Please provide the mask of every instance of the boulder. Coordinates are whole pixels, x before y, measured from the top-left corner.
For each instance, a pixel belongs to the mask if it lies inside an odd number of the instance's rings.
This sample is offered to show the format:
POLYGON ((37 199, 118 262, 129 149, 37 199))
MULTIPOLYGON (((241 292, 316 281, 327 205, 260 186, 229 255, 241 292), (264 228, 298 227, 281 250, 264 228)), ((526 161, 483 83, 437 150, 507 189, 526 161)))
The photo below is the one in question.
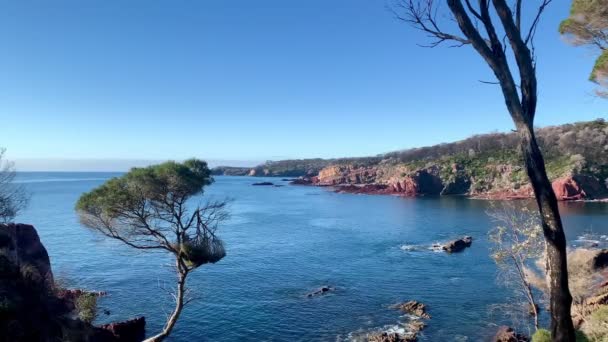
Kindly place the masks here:
POLYGON ((407 302, 393 305, 391 308, 400 310, 405 313, 413 315, 421 318, 430 319, 431 317, 426 311, 426 305, 417 301, 409 301, 407 302))
POLYGON ((137 318, 125 321, 106 324, 98 327, 109 332, 115 337, 117 342, 137 342, 141 341, 145 339, 145 326, 146 322, 144 317, 137 318))
POLYGON ((463 238, 455 240, 448 242, 444 247, 443 245, 443 250, 444 250, 449 253, 453 253, 462 251, 466 248, 471 246, 472 242, 472 237, 468 236, 463 237, 463 238))
POLYGON ((524 335, 516 333, 512 328, 505 326, 501 326, 494 337, 492 341, 495 342, 527 342, 531 340, 528 337, 524 335))

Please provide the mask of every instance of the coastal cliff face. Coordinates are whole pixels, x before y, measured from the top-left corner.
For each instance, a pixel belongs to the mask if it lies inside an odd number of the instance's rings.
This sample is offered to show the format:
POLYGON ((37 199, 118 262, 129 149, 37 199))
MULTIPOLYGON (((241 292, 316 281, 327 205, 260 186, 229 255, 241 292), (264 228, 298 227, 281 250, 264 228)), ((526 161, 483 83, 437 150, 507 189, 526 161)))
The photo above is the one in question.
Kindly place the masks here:
MULTIPOLYGON (((533 191, 521 166, 502 163, 488 163, 479 168, 465 164, 438 162, 434 161, 422 166, 405 163, 401 164, 387 163, 374 166, 340 165, 331 165, 321 170, 316 181, 311 183, 324 186, 334 186, 341 192, 380 194, 393 194, 407 196, 459 195, 483 199, 512 199, 529 198, 533 196, 533 191)), ((596 174, 578 174, 575 168, 564 169, 563 174, 553 175, 553 188, 559 200, 585 200, 602 199, 608 197, 608 187, 596 174)))
POLYGON ((100 327, 96 327, 77 318, 74 312, 74 299, 83 291, 59 289, 55 284, 48 254, 33 226, 22 224, 0 224, 0 341, 14 342, 27 341, 93 341, 97 342, 138 341, 143 340, 145 322, 143 318, 120 323, 113 323, 100 327))
MULTIPOLYGON (((519 149, 519 138, 513 133, 490 133, 471 137, 460 141, 387 153, 372 157, 332 159, 311 159, 271 161, 254 168, 239 168, 221 167, 214 169, 214 174, 233 175, 301 177, 295 184, 315 184, 321 186, 334 186, 341 192, 384 194, 395 194, 407 196, 438 195, 459 195, 487 199, 512 199, 532 197, 533 192, 524 168, 519 149)), ((605 199, 608 195, 608 122, 602 119, 592 121, 540 128, 536 130, 537 138, 544 155, 547 172, 559 200, 582 200, 605 199)))

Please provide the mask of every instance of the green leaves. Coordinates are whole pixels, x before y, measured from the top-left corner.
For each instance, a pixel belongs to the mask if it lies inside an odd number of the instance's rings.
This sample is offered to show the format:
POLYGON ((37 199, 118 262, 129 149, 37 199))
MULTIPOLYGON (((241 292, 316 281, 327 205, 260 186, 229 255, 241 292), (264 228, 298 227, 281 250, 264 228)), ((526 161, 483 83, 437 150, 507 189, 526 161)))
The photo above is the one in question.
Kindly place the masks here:
POLYGON ((596 61, 592 70, 590 77, 591 81, 599 84, 604 79, 608 78, 608 50, 604 50, 600 56, 596 61))
MULTIPOLYGON (((559 32, 572 44, 576 46, 587 45, 597 48, 602 52, 596 61, 589 78, 591 81, 605 86, 608 73, 608 56, 606 52, 608 47, 608 0, 573 0, 569 17, 561 22, 559 28, 559 32)), ((598 91, 598 95, 606 97, 608 94, 603 91, 598 91)))
POLYGON ((102 216, 112 219, 120 216, 131 215, 147 205, 156 205, 169 207, 174 203, 184 203, 188 198, 202 193, 205 186, 211 184, 213 180, 206 162, 194 158, 181 163, 170 161, 156 165, 143 168, 134 168, 123 176, 112 179, 88 193, 83 194, 76 204, 76 210, 97 216, 102 216))

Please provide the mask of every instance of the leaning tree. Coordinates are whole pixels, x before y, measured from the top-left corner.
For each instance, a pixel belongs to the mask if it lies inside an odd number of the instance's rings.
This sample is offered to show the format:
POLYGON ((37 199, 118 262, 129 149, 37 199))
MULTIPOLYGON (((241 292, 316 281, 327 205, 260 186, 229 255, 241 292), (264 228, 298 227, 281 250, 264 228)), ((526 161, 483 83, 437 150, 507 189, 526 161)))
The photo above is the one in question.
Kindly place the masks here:
POLYGON ((546 265, 551 297, 550 303, 552 336, 554 341, 574 341, 574 330, 570 312, 572 299, 568 286, 566 240, 555 194, 548 178, 543 157, 535 136, 534 125, 537 103, 537 90, 536 67, 534 48, 534 38, 542 14, 552 0, 539 0, 533 9, 530 1, 524 4, 522 0, 446 0, 450 15, 460 29, 459 33, 444 31, 444 23, 440 22, 442 15, 441 1, 431 0, 397 0, 396 13, 398 17, 424 32, 433 40, 429 46, 434 47, 446 42, 451 42, 456 46, 472 46, 493 72, 502 91, 507 109, 515 125, 519 139, 526 170, 535 194, 546 244, 546 265))
POLYGON ((177 283, 174 295, 175 307, 161 332, 146 341, 161 341, 168 337, 175 325, 184 307, 192 298, 187 295, 186 281, 189 274, 198 267, 204 264, 217 262, 225 256, 224 244, 216 235, 216 230, 221 222, 227 219, 226 201, 213 201, 202 204, 201 197, 204 187, 212 183, 213 179, 205 161, 191 159, 182 163, 170 162, 144 168, 134 168, 123 176, 112 179, 90 192, 83 194, 75 206, 83 224, 108 237, 119 241, 133 248, 141 250, 155 250, 168 252, 174 257, 177 283))
MULTIPOLYGON (((588 79, 604 88, 608 88, 608 0, 573 0, 572 3, 569 17, 561 22, 559 29, 560 33, 565 37, 567 41, 576 46, 588 46, 600 52, 588 79)), ((597 95, 608 98, 608 91, 599 89, 596 92, 597 95)))

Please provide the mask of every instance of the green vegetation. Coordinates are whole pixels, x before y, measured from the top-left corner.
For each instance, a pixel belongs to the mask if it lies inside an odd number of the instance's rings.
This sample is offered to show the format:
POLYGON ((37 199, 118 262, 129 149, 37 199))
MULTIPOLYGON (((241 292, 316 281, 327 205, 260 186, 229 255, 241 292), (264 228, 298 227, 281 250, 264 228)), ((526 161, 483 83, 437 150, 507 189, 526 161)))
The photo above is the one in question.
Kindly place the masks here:
MULTIPOLYGON (((562 21, 559 26, 559 31, 573 46, 590 46, 600 53, 599 54, 590 73, 589 80, 600 85, 605 89, 608 78, 608 1, 604 0, 573 0, 570 11, 569 17, 562 21)), ((604 97, 608 97, 606 90, 598 90, 597 95, 604 97)))
MULTIPOLYGON (((532 337, 532 342, 552 342, 551 334, 548 330, 544 329, 538 329, 532 337)), ((576 337, 576 342, 602 342, 606 340, 599 340, 589 339, 584 333, 580 331, 576 331, 575 333, 576 337)))
POLYGON ((544 329, 539 329, 533 334, 532 338, 532 342, 550 342, 552 341, 551 337, 551 333, 548 330, 544 329))
POLYGON ((4 159, 5 149, 0 148, 0 223, 11 222, 19 212, 27 206, 28 198, 24 187, 13 183, 14 178, 16 174, 13 163, 9 162, 4 159))
POLYGON ((88 323, 92 323, 96 319, 97 315, 97 295, 90 293, 83 293, 77 297, 74 304, 75 306, 76 312, 80 320, 88 323))
MULTIPOLYGON (((386 167, 401 166, 405 169, 413 171, 435 165, 439 167, 439 176, 446 182, 453 181, 456 176, 452 165, 460 165, 462 174, 476 179, 475 185, 480 192, 489 187, 497 178, 501 178, 505 170, 499 165, 509 165, 508 181, 517 187, 527 184, 528 180, 519 148, 519 142, 515 133, 490 133, 471 137, 460 141, 387 153, 373 157, 332 159, 309 159, 269 161, 254 168, 220 167, 213 169, 213 174, 241 175, 270 176, 295 177, 318 175, 320 170, 331 165, 349 165, 358 167, 373 166, 382 166, 386 167)), ((546 167, 549 177, 553 179, 574 173, 591 174, 602 180, 608 179, 608 124, 603 118, 593 121, 546 127, 537 129, 537 138, 545 156, 546 167)), ((398 175, 406 176, 408 172, 401 171, 398 175)))
MULTIPOLYGON (((186 281, 189 274, 202 265, 219 261, 226 255, 222 242, 215 233, 220 223, 227 219, 226 201, 210 202, 193 206, 190 202, 201 203, 200 197, 203 193, 204 187, 213 183, 211 172, 204 161, 192 159, 181 163, 171 161, 144 168, 135 168, 119 178, 114 178, 88 193, 83 194, 77 203, 76 208, 83 224, 108 237, 140 250, 156 250, 168 252, 174 257, 177 282, 174 297, 176 304, 162 331, 148 341, 161 341, 169 336, 183 309, 190 299, 186 297, 186 281)), ((84 313, 87 319, 94 318, 94 311, 87 309, 92 307, 90 302, 86 302, 84 313)))
POLYGON ((608 306, 602 306, 590 315, 590 317, 586 323, 586 330, 587 334, 591 341, 608 341, 608 306))

